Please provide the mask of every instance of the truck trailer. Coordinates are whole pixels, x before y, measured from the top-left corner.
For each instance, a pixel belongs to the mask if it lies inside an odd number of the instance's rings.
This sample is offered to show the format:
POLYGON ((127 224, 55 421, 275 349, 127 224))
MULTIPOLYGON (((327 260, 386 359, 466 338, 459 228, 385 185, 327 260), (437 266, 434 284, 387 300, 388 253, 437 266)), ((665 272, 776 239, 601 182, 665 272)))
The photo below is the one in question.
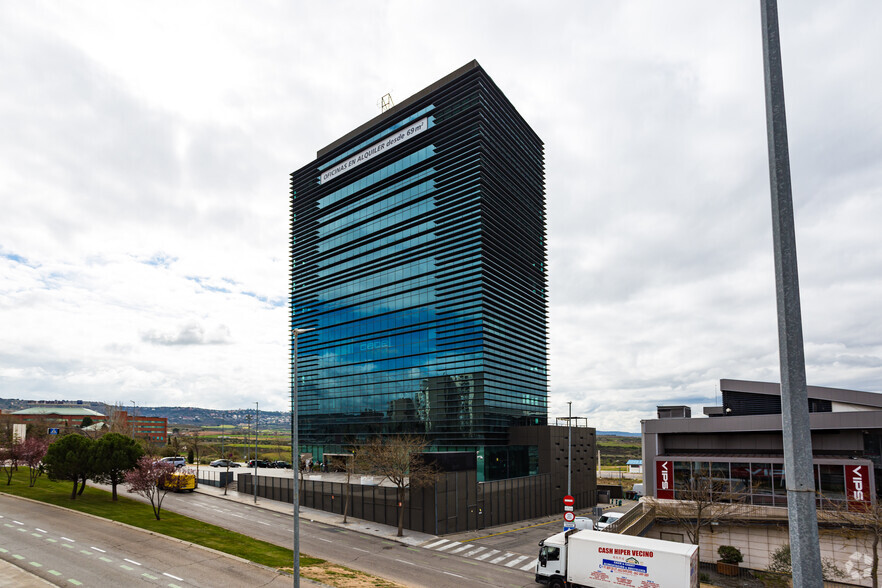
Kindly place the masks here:
POLYGON ((698 546, 674 542, 598 531, 572 529, 552 536, 540 542, 540 549, 535 576, 536 582, 547 585, 551 588, 598 588, 628 586, 634 588, 699 588, 698 546))

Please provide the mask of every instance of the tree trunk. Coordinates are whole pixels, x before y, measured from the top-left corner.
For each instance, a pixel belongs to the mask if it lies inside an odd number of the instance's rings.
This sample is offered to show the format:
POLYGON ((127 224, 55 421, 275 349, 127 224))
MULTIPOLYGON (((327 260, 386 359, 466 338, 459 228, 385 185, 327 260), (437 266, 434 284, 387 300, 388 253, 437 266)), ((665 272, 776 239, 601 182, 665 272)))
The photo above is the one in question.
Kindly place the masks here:
POLYGON ((84 475, 81 479, 81 485, 78 492, 77 491, 77 495, 81 496, 86 486, 86 483, 87 479, 84 475))
POLYGON ((878 576, 879 558, 878 549, 880 537, 878 530, 874 533, 873 548, 873 559, 871 573, 872 582, 873 588, 879 588, 878 581, 878 576))
POLYGON ((79 477, 76 477, 73 482, 73 486, 71 496, 71 500, 75 500, 77 495, 77 491, 79 482, 79 477))
POLYGON ((403 508, 404 496, 404 488, 399 485, 398 492, 398 507, 399 511, 398 524, 398 529, 397 536, 399 537, 403 536, 403 518, 404 512, 403 508))
POLYGON ((112 501, 116 501, 118 500, 117 493, 117 483, 114 479, 111 484, 112 486, 112 501))

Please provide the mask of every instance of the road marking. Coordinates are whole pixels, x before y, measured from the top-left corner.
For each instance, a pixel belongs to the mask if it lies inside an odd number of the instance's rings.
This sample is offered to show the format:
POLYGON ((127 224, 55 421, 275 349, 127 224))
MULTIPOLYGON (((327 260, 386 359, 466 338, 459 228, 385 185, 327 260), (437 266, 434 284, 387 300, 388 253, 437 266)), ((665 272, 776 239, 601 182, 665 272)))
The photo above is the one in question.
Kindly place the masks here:
POLYGON ((143 564, 140 564, 140 563, 130 559, 124 558, 124 561, 126 561, 135 565, 141 566, 143 564))
POLYGON ((24 558, 25 557, 17 554, 13 554, 12 557, 19 560, 23 560, 24 558))
POLYGON ((102 556, 98 558, 100 559, 100 560, 106 563, 112 563, 113 561, 112 559, 102 556))
POLYGON ((512 567, 525 560, 529 558, 529 556, 521 556, 505 564, 506 567, 512 567))
POLYGON ((415 566, 418 564, 404 560, 396 559, 395 561, 409 565, 415 566))
POLYGON ((132 571, 135 569, 131 567, 121 563, 119 567, 127 571, 132 571))
POLYGON ((92 546, 90 546, 90 549, 92 549, 101 553, 106 553, 106 551, 96 547, 92 546))
POLYGON ((474 559, 481 561, 482 561, 491 556, 499 553, 499 551, 497 550, 491 550, 486 553, 479 556, 474 559))
POLYGON ((256 521, 260 524, 267 526, 271 526, 270 524, 262 521, 256 521))
POLYGON ((49 569, 51 570, 47 570, 47 572, 55 576, 59 576, 62 575, 61 572, 59 572, 55 570, 49 569))
POLYGON ((515 554, 511 553, 505 553, 505 554, 494 559, 490 561, 491 564, 495 564, 500 562, 505 559, 515 554))
POLYGON ((40 528, 35 528, 36 531, 43 533, 47 533, 48 532, 40 528))
POLYGON ((38 563, 39 562, 35 562, 31 561, 33 562, 29 562, 29 564, 35 567, 42 567, 42 564, 38 563))
POLYGON ((27 532, 27 529, 20 527, 16 529, 18 530, 17 531, 23 532, 27 532))
POLYGON ((442 540, 436 542, 428 545, 422 546, 427 549, 431 549, 437 546, 441 545, 450 541, 450 540, 446 539, 442 539, 442 540))
POLYGON ((42 538, 43 536, 42 534, 38 533, 31 533, 32 536, 38 538, 42 538))
POLYGON ((465 550, 470 548, 474 546, 466 544, 456 549, 451 551, 450 553, 458 553, 465 550))
POLYGON ((363 552, 368 553, 370 552, 367 550, 362 549, 358 548, 352 547, 352 549, 363 552))
POLYGON ((70 542, 75 542, 74 540, 63 536, 62 535, 61 539, 70 542))
POLYGON ((171 588, 181 588, 181 587, 175 584, 168 584, 168 587, 171 588))
POLYGON ((236 514, 231 512, 229 516, 231 516, 239 518, 246 518, 242 515, 236 514))
POLYGON ((168 573, 163 573, 163 575, 179 581, 183 581, 183 579, 179 577, 177 577, 168 573))
POLYGON ((443 551, 450 548, 461 544, 458 542, 451 542, 451 543, 438 548, 437 551, 443 551))
POLYGON ((142 576, 147 578, 151 580, 155 580, 159 579, 158 577, 151 575, 147 573, 143 573, 142 576))
POLYGON ((0 553, 8 553, 8 550, 4 549, 5 548, 0 548, 0 553))
POLYGON ((81 586, 82 584, 82 583, 74 579, 68 579, 68 582, 72 584, 77 586, 81 586))
POLYGON ((62 543, 63 544, 59 544, 63 547, 71 549, 75 549, 71 545, 62 543))
POLYGON ((322 538, 318 538, 319 540, 331 543, 333 543, 333 541, 328 539, 322 538))
POLYGON ((57 540, 53 538, 46 538, 46 541, 54 543, 58 542, 57 541, 57 540))
POLYGON ((13 524, 14 523, 18 525, 22 525, 25 524, 16 520, 13 520, 13 524))
POLYGON ((14 528, 14 526, 8 523, 4 523, 4 526, 10 528, 14 528))
POLYGON ((93 553, 87 550, 80 550, 80 553, 87 555, 93 555, 93 553))
POLYGON ((520 568, 520 570, 525 571, 532 569, 534 569, 536 565, 538 560, 534 559, 528 564, 523 567, 520 568))
POLYGON ((445 571, 442 573, 449 575, 460 578, 465 579, 465 577, 457 574, 445 571))

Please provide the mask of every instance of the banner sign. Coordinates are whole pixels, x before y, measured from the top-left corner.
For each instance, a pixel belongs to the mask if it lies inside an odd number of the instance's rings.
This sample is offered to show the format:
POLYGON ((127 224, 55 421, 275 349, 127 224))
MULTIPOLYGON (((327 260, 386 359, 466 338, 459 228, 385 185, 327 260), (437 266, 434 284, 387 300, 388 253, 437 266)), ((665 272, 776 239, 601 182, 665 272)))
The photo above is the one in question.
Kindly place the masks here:
POLYGON ((673 461, 656 461, 656 497, 659 499, 674 499, 673 470, 673 461))
POLYGON ((849 510, 861 511, 869 509, 871 497, 870 494, 870 474, 868 465, 845 465, 846 479, 846 491, 849 510))
POLYGON ((320 183, 323 184, 364 163, 382 153, 386 150, 406 141, 425 131, 428 125, 428 118, 424 117, 383 140, 368 147, 359 153, 322 173, 320 177, 320 183))

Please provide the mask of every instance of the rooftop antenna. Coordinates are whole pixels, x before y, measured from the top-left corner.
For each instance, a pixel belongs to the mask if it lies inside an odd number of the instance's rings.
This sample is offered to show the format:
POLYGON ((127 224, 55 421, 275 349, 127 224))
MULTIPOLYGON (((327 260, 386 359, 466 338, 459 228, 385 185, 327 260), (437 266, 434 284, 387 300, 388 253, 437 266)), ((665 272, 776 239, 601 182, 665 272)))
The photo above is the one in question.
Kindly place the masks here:
POLYGON ((385 112, 390 109, 394 106, 392 98, 390 93, 387 93, 381 97, 377 105, 381 108, 381 112, 385 112))

